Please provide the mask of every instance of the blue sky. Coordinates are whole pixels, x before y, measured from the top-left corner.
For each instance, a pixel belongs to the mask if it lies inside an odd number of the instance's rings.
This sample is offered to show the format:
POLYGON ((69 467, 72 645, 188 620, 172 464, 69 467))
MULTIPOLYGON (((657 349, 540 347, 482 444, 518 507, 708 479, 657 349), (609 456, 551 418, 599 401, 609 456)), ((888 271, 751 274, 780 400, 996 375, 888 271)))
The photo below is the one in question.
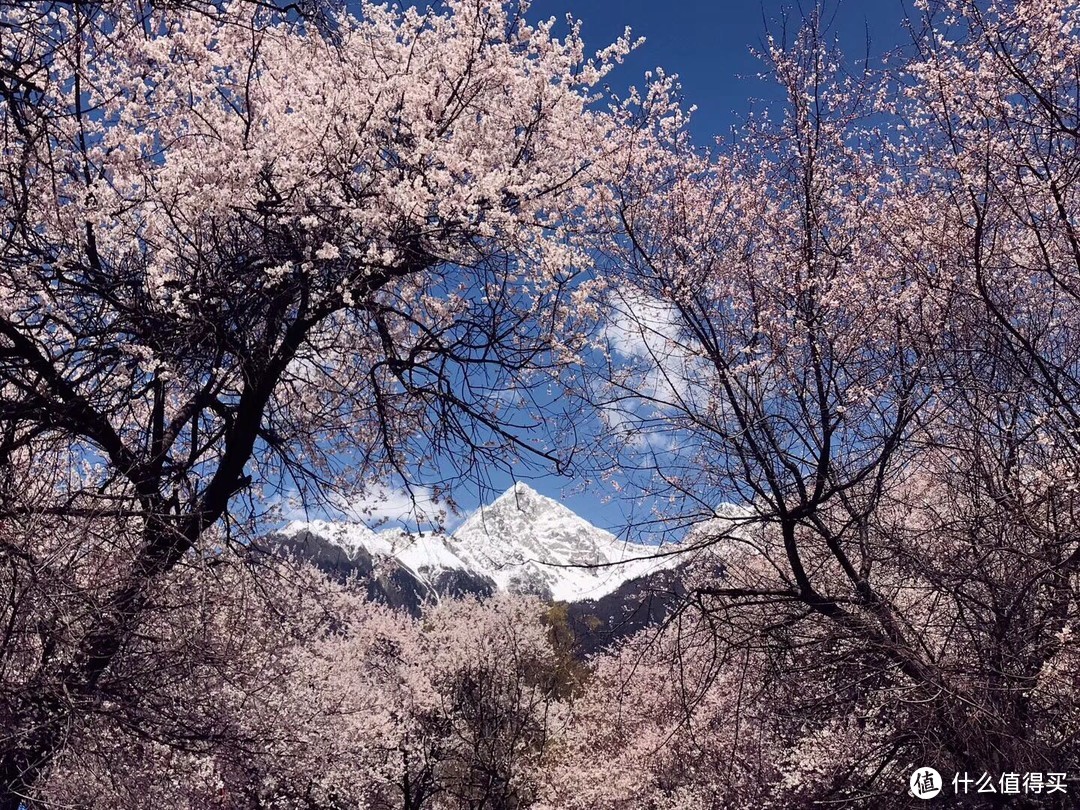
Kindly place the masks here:
MULTIPOLYGON (((562 18, 568 13, 582 21, 583 36, 592 51, 618 38, 626 25, 647 41, 608 82, 616 89, 640 82, 643 71, 658 66, 680 75, 687 103, 698 105, 692 129, 696 141, 708 145, 718 136, 730 138, 732 129, 751 109, 754 100, 777 99, 773 85, 756 79, 762 65, 750 52, 763 41, 766 27, 779 38, 786 12, 789 30, 797 29, 802 15, 795 0, 705 2, 692 0, 535 0, 529 13, 533 19, 562 18)), ((824 15, 847 55, 860 58, 866 53, 867 34, 873 58, 910 40, 902 24, 907 14, 915 14, 909 1, 895 0, 828 0, 824 15)), ((809 12, 813 0, 802 0, 802 8, 809 12)))
MULTIPOLYGON (((680 76, 686 105, 697 105, 691 132, 698 145, 711 146, 718 137, 729 142, 733 131, 750 111, 780 99, 773 84, 757 78, 763 67, 750 51, 762 42, 767 29, 779 38, 786 18, 790 34, 798 28, 802 13, 797 2, 773 0, 742 2, 701 2, 697 0, 624 0, 535 0, 529 13, 531 19, 564 18, 568 12, 582 21, 584 37, 590 52, 606 46, 630 26, 634 34, 647 40, 607 81, 617 92, 642 81, 644 72, 657 66, 680 76)), ((830 24, 828 33, 837 38, 849 59, 862 59, 868 48, 872 64, 883 54, 911 41, 902 21, 913 9, 900 0, 852 1, 839 3, 829 0, 824 17, 830 24)), ((616 497, 604 499, 604 492, 594 485, 552 475, 525 478, 539 492, 560 500, 584 518, 620 534, 631 523, 647 519, 650 502, 616 497)), ((471 491, 464 485, 456 492, 459 504, 467 511, 493 499, 495 491, 471 491)), ((388 516, 404 507, 402 496, 388 492, 389 504, 376 512, 388 516)), ((500 472, 492 472, 490 485, 496 492, 509 487, 514 479, 500 472)), ((803 2, 803 8, 809 11, 812 2, 803 2)))

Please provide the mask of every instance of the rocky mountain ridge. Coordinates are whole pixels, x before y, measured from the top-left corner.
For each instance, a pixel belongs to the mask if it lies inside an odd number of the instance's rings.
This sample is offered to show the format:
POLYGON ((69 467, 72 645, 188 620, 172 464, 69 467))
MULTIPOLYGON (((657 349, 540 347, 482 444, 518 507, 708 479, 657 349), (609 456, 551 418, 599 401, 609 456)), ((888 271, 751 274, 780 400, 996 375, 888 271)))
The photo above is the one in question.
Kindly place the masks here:
POLYGON ((549 601, 577 602, 601 600, 629 583, 678 566, 678 557, 657 555, 657 547, 625 542, 576 515, 573 511, 520 482, 490 504, 477 510, 453 534, 429 533, 411 534, 399 529, 377 532, 358 522, 293 521, 276 535, 283 546, 309 559, 333 575, 343 577, 354 575, 367 580, 371 597, 416 611, 425 600, 464 593, 486 595, 501 591, 535 595, 549 601))

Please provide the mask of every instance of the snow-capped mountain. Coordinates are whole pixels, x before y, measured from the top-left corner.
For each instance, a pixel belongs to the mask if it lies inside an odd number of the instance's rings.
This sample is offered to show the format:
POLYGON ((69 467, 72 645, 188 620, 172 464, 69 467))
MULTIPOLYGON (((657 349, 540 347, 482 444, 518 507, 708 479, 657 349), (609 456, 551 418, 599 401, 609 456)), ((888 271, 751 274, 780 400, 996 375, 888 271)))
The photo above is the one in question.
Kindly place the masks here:
POLYGON ((326 521, 292 522, 278 534, 285 543, 329 570, 357 573, 373 581, 373 596, 405 604, 446 593, 506 591, 533 594, 549 599, 571 602, 600 599, 627 582, 677 565, 678 557, 656 556, 656 547, 623 542, 607 531, 594 526, 558 502, 520 482, 492 503, 476 511, 450 536, 435 533, 411 534, 398 530, 376 532, 359 523, 339 523, 326 521))
POLYGON ((546 598, 571 602, 598 598, 613 591, 625 582, 671 565, 671 557, 656 557, 657 548, 618 540, 614 535, 589 523, 555 500, 541 495, 525 484, 518 483, 491 504, 479 510, 454 532, 451 543, 457 555, 475 571, 481 571, 502 590, 540 595, 546 598))
POLYGON ((294 521, 284 528, 280 534, 291 538, 305 531, 324 539, 343 550, 348 558, 354 558, 363 552, 376 557, 392 559, 402 566, 418 574, 446 570, 467 569, 467 564, 454 553, 446 536, 438 533, 410 534, 400 529, 377 532, 358 522, 334 522, 322 520, 308 522, 294 521))

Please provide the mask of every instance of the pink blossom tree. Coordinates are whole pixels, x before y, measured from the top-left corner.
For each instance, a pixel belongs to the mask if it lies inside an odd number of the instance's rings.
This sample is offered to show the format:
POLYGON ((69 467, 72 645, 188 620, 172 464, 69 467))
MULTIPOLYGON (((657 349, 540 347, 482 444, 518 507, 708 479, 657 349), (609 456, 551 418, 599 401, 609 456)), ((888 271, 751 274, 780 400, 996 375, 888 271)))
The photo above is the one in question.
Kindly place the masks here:
POLYGON ((596 85, 631 46, 625 39, 589 59, 575 28, 557 40, 552 21, 530 26, 517 4, 452 0, 426 12, 362 3, 356 16, 323 8, 315 20, 297 6, 238 1, 226 3, 47 2, 3 5, 0 131, 0 457, 11 480, 3 506, 4 558, 13 576, 2 623, 41 634, 11 675, 22 685, 1 692, 0 807, 17 808, 63 749, 79 714, 99 704, 100 691, 172 572, 193 554, 227 555, 259 528, 260 506, 283 488, 309 493, 348 492, 395 473, 408 483, 432 472, 438 452, 452 448, 463 475, 527 450, 563 459, 522 437, 528 413, 507 414, 501 393, 571 359, 579 344, 576 321, 590 314, 579 293, 579 272, 590 264, 587 239, 612 196, 606 189, 625 169, 640 107, 596 110, 596 85), (29 467, 46 458, 60 470, 45 487, 26 488, 29 467), (63 599, 52 593, 52 542, 66 549, 63 599), (18 523, 30 514, 58 517, 45 536, 18 523))
MULTIPOLYGON (((573 707, 570 724, 547 775, 541 807, 593 808, 612 810, 635 808, 810 808, 825 800, 842 805, 846 799, 854 806, 872 797, 886 802, 898 796, 894 782, 878 794, 863 791, 853 796, 845 789, 888 767, 888 778, 900 775, 890 762, 892 726, 875 693, 867 689, 861 702, 837 700, 836 691, 845 687, 839 668, 829 679, 806 676, 822 669, 791 642, 809 640, 806 624, 797 629, 793 615, 777 621, 775 606, 742 604, 718 619, 713 611, 686 610, 661 633, 645 630, 618 649, 598 657, 587 689, 573 707), (784 622, 790 632, 784 643, 762 643, 761 621, 784 622)), ((853 639, 846 647, 849 654, 856 650, 853 639)))
MULTIPOLYGON (((929 760, 955 770, 1060 770, 1076 753, 1076 713, 1061 668, 1075 653, 1071 630, 1077 619, 1074 384, 1077 378, 1074 210, 1077 10, 1067 3, 931 3, 915 57, 880 75, 849 73, 825 43, 815 16, 789 46, 770 40, 764 57, 789 98, 781 116, 757 118, 734 149, 704 157, 675 138, 657 138, 653 158, 623 192, 625 237, 612 247, 621 284, 605 300, 615 308, 603 337, 611 361, 590 395, 649 463, 644 485, 710 518, 724 499, 743 507, 699 531, 690 545, 721 548, 719 569, 696 585, 702 606, 720 628, 733 620, 759 632, 731 638, 716 630, 726 657, 764 647, 800 654, 799 679, 833 696, 818 728, 871 704, 887 719, 876 767, 847 769, 848 784, 827 786, 827 798, 858 805, 867 795, 891 793, 905 766, 929 760)), ((783 690, 791 676, 774 671, 776 689, 783 690)))
MULTIPOLYGON (((175 700, 144 707, 162 712, 137 718, 122 707, 81 727, 41 787, 41 801, 94 808, 159 806, 182 808, 366 807, 405 810, 470 807, 514 808, 532 806, 545 772, 550 740, 565 726, 560 659, 550 641, 539 601, 515 597, 453 601, 434 606, 420 620, 331 585, 304 566, 271 585, 272 598, 237 598, 244 590, 235 579, 219 581, 206 601, 221 608, 211 626, 202 623, 201 649, 157 695, 175 700), (190 734, 183 746, 174 735, 156 739, 154 722, 180 722, 190 734)), ((190 606, 178 604, 170 620, 190 618, 190 606)), ((267 585, 266 572, 245 581, 267 585)))

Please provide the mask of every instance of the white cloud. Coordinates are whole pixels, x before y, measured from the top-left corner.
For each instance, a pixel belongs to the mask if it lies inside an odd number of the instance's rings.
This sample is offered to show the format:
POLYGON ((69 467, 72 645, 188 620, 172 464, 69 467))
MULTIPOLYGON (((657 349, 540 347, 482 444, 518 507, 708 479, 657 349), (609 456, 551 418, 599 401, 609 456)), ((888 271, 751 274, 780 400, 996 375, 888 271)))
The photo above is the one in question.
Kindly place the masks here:
POLYGON ((331 494, 327 500, 316 505, 304 504, 296 491, 274 499, 269 505, 284 521, 307 521, 319 519, 333 521, 348 521, 362 524, 376 531, 392 528, 402 528, 412 531, 429 531, 440 529, 450 532, 464 521, 463 515, 451 513, 444 502, 437 502, 431 488, 415 485, 410 490, 376 484, 351 495, 331 494))
POLYGON ((621 388, 639 395, 639 405, 647 404, 660 412, 686 409, 690 398, 703 393, 702 383, 707 377, 707 368, 682 328, 680 314, 675 306, 637 290, 632 289, 616 292, 609 297, 609 308, 612 313, 602 331, 602 337, 614 361, 621 366, 621 388))
POLYGON ((679 315, 674 306, 634 290, 630 290, 611 295, 609 302, 613 315, 604 328, 604 337, 613 351, 621 357, 655 360, 667 357, 679 341, 679 315))
POLYGON ((609 435, 619 438, 629 448, 640 451, 664 452, 674 448, 673 438, 662 423, 654 419, 644 418, 640 412, 640 406, 633 403, 605 403, 600 406, 599 415, 609 435))
POLYGON ((429 529, 439 525, 445 526, 453 516, 449 515, 445 505, 437 502, 430 488, 412 485, 411 491, 403 488, 393 488, 382 485, 374 485, 366 488, 364 492, 350 498, 340 498, 337 506, 346 518, 371 525, 382 524, 398 525, 411 529, 429 529))

